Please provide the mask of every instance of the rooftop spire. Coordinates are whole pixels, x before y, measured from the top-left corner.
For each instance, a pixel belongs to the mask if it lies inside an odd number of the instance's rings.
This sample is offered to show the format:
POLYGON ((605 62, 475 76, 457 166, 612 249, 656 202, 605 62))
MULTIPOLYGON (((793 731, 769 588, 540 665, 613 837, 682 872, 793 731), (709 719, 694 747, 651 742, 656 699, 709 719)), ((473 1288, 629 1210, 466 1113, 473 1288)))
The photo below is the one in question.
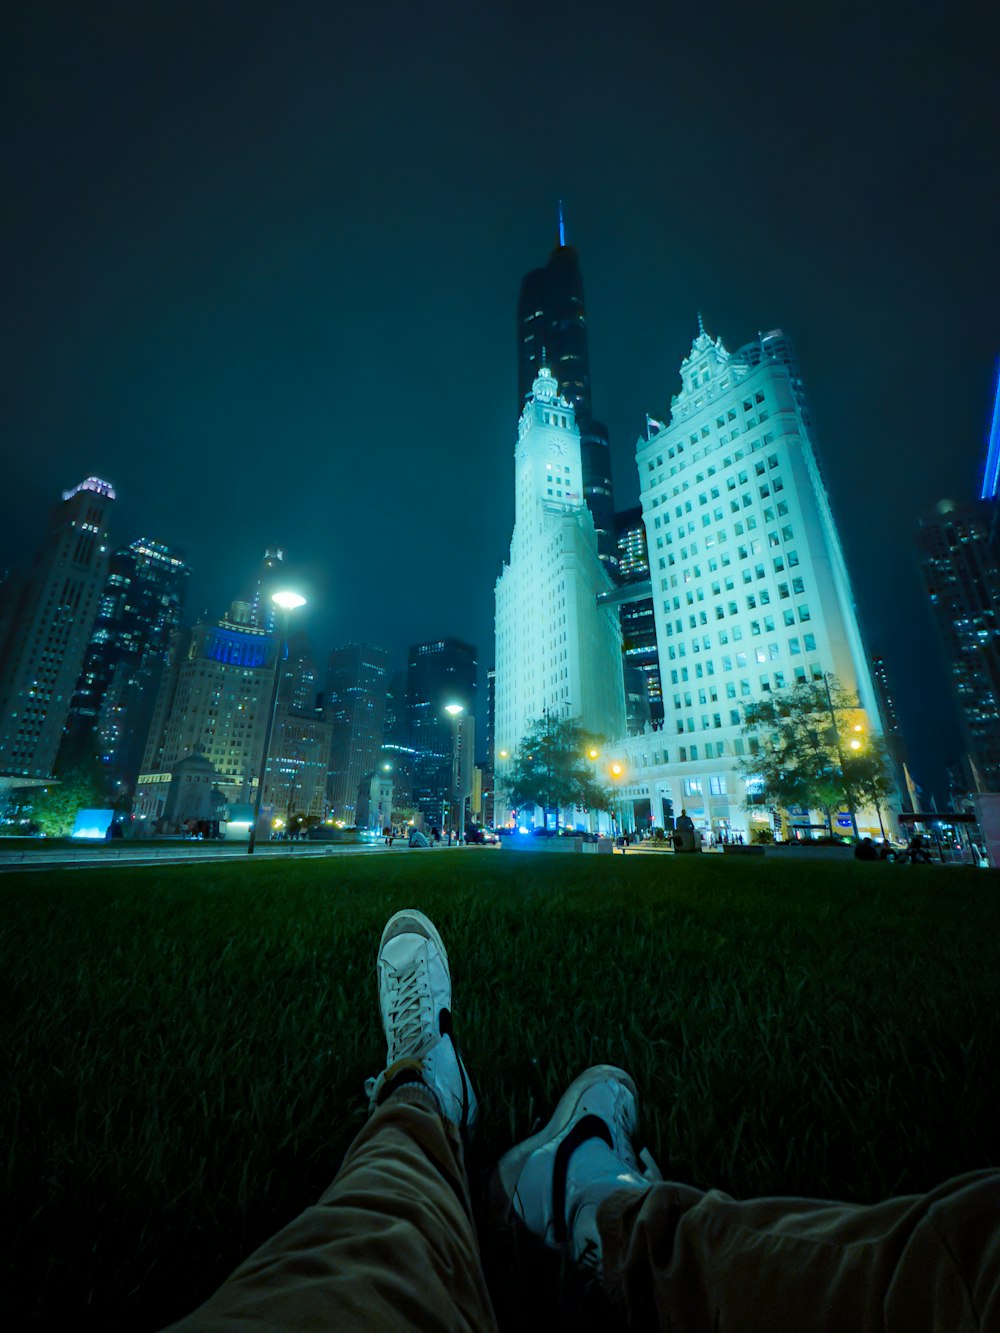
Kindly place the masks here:
POLYGON ((565 223, 564 216, 563 201, 560 199, 558 203, 558 243, 560 247, 565 247, 566 243, 565 236, 565 223))
POLYGON ((699 330, 699 335, 705 336, 706 332, 701 311, 699 310, 697 315, 699 330))

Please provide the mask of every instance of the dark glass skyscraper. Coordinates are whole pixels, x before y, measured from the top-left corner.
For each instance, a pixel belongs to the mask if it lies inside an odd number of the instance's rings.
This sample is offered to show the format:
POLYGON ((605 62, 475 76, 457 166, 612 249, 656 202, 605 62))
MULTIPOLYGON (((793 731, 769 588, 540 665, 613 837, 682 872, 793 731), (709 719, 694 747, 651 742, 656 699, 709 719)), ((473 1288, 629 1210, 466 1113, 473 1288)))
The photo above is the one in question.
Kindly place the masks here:
POLYGON ((967 777, 973 789, 1000 791, 1000 369, 999 365, 988 447, 979 501, 960 505, 943 500, 932 515, 922 520, 916 540, 928 593, 944 651, 961 719, 969 759, 967 777))
POLYGON ((388 654, 385 649, 367 644, 351 644, 330 653, 323 715, 333 726, 329 781, 329 804, 331 816, 353 825, 367 809, 368 792, 382 746, 389 678, 388 654))
POLYGON ((53 510, 48 532, 29 573, 5 590, 15 608, 5 616, 5 641, 0 647, 0 773, 37 778, 51 777, 71 702, 95 622, 108 568, 107 519, 116 492, 108 483, 92 476, 62 495, 62 503, 53 510))
MULTIPOLYGON (((455 724, 445 710, 448 703, 462 704, 465 735, 473 738, 477 683, 476 651, 473 646, 455 639, 448 638, 410 646, 407 668, 407 707, 410 723, 410 744, 414 752, 413 799, 428 825, 440 824, 450 800, 453 786, 453 750, 455 743, 455 724)), ((465 755, 465 765, 471 771, 470 755, 465 755)))
POLYGON ((111 784, 130 790, 138 777, 163 667, 172 637, 180 624, 190 573, 178 550, 142 537, 112 555, 94 627, 73 698, 59 762, 63 768, 98 757, 106 767, 111 784))
POLYGON ((531 271, 522 280, 518 308, 518 416, 522 410, 543 360, 557 381, 560 394, 572 403, 581 436, 583 494, 598 533, 598 550, 603 562, 615 564, 614 503, 607 427, 593 418, 587 326, 582 274, 576 249, 566 243, 561 204, 557 242, 545 267, 531 271))
POLYGON ((987 499, 961 506, 945 500, 919 527, 917 542, 927 590, 945 654, 971 763, 970 786, 1000 791, 1000 534, 996 499, 987 499))
MULTIPOLYGON (((652 595, 620 602, 628 730, 633 734, 640 732, 647 721, 662 726, 664 714, 659 659, 657 648, 652 595)), ((623 588, 641 586, 649 594, 650 574, 646 535, 641 508, 637 506, 616 515, 616 536, 619 581, 623 588)))

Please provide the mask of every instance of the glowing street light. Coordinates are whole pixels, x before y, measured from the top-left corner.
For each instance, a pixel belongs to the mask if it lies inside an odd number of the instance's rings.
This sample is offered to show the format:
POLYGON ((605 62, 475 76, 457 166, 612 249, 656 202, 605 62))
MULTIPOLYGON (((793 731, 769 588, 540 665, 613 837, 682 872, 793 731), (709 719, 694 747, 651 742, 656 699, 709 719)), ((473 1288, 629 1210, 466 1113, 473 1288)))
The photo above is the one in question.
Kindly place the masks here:
POLYGON ((306 604, 306 598, 291 590, 280 590, 272 594, 272 601, 281 611, 271 699, 266 724, 261 764, 255 796, 253 818, 250 829, 247 853, 254 854, 257 826, 260 814, 280 684, 283 658, 286 648, 287 627, 289 613, 306 604))
POLYGON ((305 605, 306 599, 299 594, 291 591, 280 591, 272 594, 272 600, 278 607, 287 612, 298 608, 305 605))

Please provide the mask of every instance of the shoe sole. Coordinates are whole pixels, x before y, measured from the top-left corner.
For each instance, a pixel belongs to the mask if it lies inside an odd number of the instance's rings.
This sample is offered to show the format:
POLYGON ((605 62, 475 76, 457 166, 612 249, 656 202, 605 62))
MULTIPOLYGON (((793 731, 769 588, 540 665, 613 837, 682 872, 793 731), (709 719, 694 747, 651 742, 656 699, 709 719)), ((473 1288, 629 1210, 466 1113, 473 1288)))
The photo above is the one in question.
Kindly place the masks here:
POLYGON ((516 1185, 526 1162, 533 1153, 566 1131, 578 1114, 579 1104, 584 1094, 595 1084, 614 1078, 631 1091, 638 1112, 638 1094, 635 1082, 627 1072, 618 1067, 607 1065, 589 1067, 571 1083, 558 1102, 551 1118, 544 1128, 517 1145, 502 1156, 493 1173, 489 1188, 493 1215, 503 1224, 508 1225, 513 1221, 518 1221, 513 1206, 516 1185))

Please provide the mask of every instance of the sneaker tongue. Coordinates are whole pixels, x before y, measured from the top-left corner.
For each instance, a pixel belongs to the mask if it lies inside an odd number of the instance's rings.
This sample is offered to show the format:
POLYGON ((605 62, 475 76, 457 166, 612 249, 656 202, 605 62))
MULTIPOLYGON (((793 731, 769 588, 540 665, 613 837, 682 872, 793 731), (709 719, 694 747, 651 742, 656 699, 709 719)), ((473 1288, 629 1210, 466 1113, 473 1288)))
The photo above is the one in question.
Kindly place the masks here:
POLYGON ((382 951, 383 957, 396 971, 413 965, 419 952, 415 945, 415 941, 420 938, 409 933, 394 937, 385 944, 382 951))

